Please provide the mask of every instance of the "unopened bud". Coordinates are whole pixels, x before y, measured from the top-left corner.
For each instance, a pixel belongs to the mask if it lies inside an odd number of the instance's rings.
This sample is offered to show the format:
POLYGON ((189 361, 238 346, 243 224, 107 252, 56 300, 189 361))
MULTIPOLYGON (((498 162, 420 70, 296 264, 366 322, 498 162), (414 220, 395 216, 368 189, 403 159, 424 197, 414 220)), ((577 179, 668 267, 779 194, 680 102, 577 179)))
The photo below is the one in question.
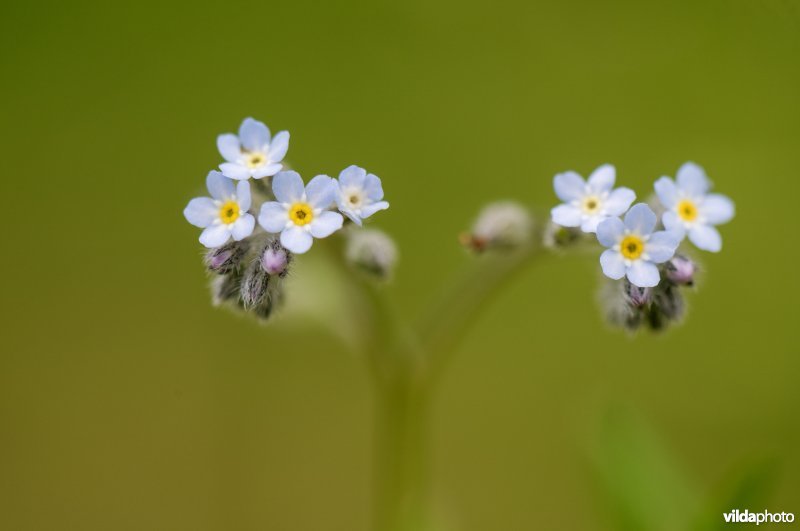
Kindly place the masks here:
POLYGON ((219 274, 226 274, 238 268, 242 261, 250 246, 247 240, 232 241, 220 247, 210 250, 206 255, 204 260, 209 270, 219 274))
POLYGON ((677 285, 685 285, 692 286, 694 282, 694 278, 697 268, 697 264, 687 257, 682 255, 676 255, 664 265, 665 276, 673 283, 677 285))
POLYGON ((238 301, 240 292, 241 275, 235 272, 228 274, 214 277, 211 283, 212 298, 212 302, 216 307, 226 302, 234 302, 238 301))
POLYGON ((390 278, 397 260, 397 249, 393 240, 384 232, 374 229, 359 229, 350 232, 345 251, 346 258, 349 263, 369 274, 382 279, 390 278))
POLYGON ((250 309, 255 307, 262 303, 267 295, 267 291, 270 278, 268 273, 263 269, 259 260, 254 260, 248 267, 245 272, 241 284, 241 300, 245 309, 250 309))
POLYGON ((260 258, 262 269, 270 275, 276 275, 284 278, 288 272, 288 268, 292 258, 292 254, 282 246, 278 240, 275 240, 266 247, 260 258))
POLYGON ((624 293, 630 305, 636 308, 640 308, 645 306, 650 303, 653 297, 653 288, 642 288, 634 285, 626 279, 624 281, 624 293))
POLYGON ((479 252, 493 248, 517 248, 530 242, 533 230, 533 221, 528 211, 519 204, 511 202, 498 202, 487 205, 479 214, 470 232, 461 235, 460 240, 464 246, 474 251, 479 252))
POLYGON ((564 227, 555 223, 550 219, 543 233, 543 243, 545 247, 553 249, 558 248, 566 248, 581 241, 583 235, 579 227, 564 227))

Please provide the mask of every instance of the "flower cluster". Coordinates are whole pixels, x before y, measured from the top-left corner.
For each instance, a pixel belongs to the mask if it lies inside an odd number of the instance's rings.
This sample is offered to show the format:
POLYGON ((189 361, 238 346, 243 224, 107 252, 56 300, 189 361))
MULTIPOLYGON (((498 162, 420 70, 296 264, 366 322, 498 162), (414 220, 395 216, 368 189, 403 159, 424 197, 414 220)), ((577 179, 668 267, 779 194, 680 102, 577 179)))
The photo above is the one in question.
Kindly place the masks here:
POLYGON ((685 238, 701 250, 719 252, 722 246, 721 236, 715 227, 732 219, 735 205, 726 196, 709 193, 710 183, 703 169, 689 161, 678 169, 675 181, 666 176, 658 179, 654 186, 658 204, 635 203, 635 193, 627 188, 614 188, 616 174, 613 166, 604 165, 595 170, 586 181, 574 172, 561 173, 554 177, 555 194, 564 202, 551 210, 551 219, 556 227, 593 234, 605 249, 600 255, 599 260, 604 276, 622 283, 613 286, 609 314, 613 321, 633 329, 646 322, 653 329, 662 328, 666 322, 678 319, 683 312, 683 302, 678 287, 692 284, 697 265, 677 250, 685 238))
POLYGON ((315 239, 325 238, 342 229, 346 219, 359 228, 365 219, 390 206, 384 198, 381 179, 356 165, 341 170, 337 180, 326 175, 317 175, 306 184, 297 172, 284 170, 284 159, 289 147, 290 134, 283 130, 273 137, 265 124, 252 118, 245 118, 236 134, 228 133, 217 136, 217 148, 224 162, 219 165, 219 171, 211 171, 205 180, 209 196, 192 199, 185 208, 184 215, 188 222, 202 229, 199 240, 209 250, 205 259, 208 268, 219 275, 212 284, 215 303, 232 302, 263 317, 268 316, 282 295, 279 281, 286 275, 293 256, 309 252, 315 239))

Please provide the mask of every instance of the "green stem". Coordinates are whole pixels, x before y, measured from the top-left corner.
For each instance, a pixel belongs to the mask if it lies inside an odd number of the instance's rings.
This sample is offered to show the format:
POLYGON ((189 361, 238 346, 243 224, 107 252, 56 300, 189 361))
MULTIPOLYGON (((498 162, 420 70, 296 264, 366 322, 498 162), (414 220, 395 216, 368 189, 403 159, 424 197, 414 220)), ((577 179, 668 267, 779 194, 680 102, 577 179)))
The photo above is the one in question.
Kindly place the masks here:
POLYGON ((379 385, 376 394, 376 466, 375 516, 374 530, 379 531, 423 531, 429 529, 428 487, 429 409, 428 395, 425 389, 407 375, 399 375, 395 380, 379 385))
POLYGON ((428 355, 428 362, 432 380, 437 380, 455 350, 486 307, 531 263, 533 257, 538 256, 537 247, 529 246, 504 255, 480 257, 471 268, 451 285, 431 307, 431 311, 418 324, 417 328, 420 345, 428 355))

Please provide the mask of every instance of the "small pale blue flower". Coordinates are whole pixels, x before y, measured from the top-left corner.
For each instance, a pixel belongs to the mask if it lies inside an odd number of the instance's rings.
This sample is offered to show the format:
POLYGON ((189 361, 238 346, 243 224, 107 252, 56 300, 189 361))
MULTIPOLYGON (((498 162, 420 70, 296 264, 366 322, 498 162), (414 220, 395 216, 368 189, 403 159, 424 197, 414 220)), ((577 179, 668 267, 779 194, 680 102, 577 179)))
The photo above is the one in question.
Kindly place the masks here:
POLYGON ((274 175, 272 188, 277 201, 266 202, 262 205, 258 222, 267 232, 280 233, 281 244, 292 253, 301 254, 309 250, 313 242, 313 238, 325 238, 342 227, 343 219, 341 214, 327 210, 334 202, 337 189, 333 179, 324 175, 315 176, 305 187, 300 175, 293 171, 285 171, 274 175))
POLYGON ((553 208, 551 212, 552 222, 564 227, 580 227, 583 232, 592 233, 596 232, 598 224, 609 217, 622 215, 630 206, 636 198, 635 194, 631 189, 623 187, 613 189, 615 178, 615 169, 613 165, 606 164, 599 167, 590 175, 588 182, 575 172, 570 171, 556 175, 554 179, 554 187, 556 194, 564 203, 553 208))
POLYGON ((192 199, 184 210, 184 217, 193 225, 205 229, 201 234, 199 239, 202 244, 209 248, 216 248, 226 243, 231 237, 237 241, 244 239, 254 231, 255 221, 253 216, 247 212, 251 205, 250 184, 246 181, 242 181, 235 184, 232 180, 225 177, 219 172, 211 171, 207 177, 207 187, 211 197, 203 197, 192 199))
POLYGON ((734 203, 724 195, 709 193, 710 183, 703 169, 692 162, 687 162, 680 167, 676 177, 677 183, 668 177, 663 177, 656 181, 654 187, 659 200, 666 210, 662 216, 662 222, 667 230, 675 231, 683 239, 687 234, 690 241, 698 248, 712 252, 721 251, 722 239, 715 226, 726 223, 733 218, 735 211, 734 203))
POLYGON ((655 287, 660 282, 660 274, 657 265, 672 258, 680 241, 679 235, 669 231, 653 232, 657 222, 657 216, 644 202, 633 206, 625 215, 624 222, 616 217, 607 218, 598 225, 597 232, 598 241, 608 249, 599 257, 603 273, 610 278, 616 280, 626 276, 633 285, 642 288, 655 287))
POLYGON ((272 138, 268 127, 263 123, 252 118, 246 118, 242 123, 239 129, 238 136, 230 133, 219 135, 217 139, 217 146, 220 153, 227 162, 220 164, 220 169, 225 176, 238 180, 245 180, 251 177, 258 179, 274 175, 282 169, 282 161, 288 149, 290 134, 286 131, 281 131, 272 138))
POLYGON ((389 203, 382 200, 384 196, 381 181, 378 177, 372 174, 368 174, 366 170, 355 165, 351 165, 340 173, 337 183, 336 203, 340 211, 358 225, 362 225, 362 221, 378 211, 389 208, 389 203))

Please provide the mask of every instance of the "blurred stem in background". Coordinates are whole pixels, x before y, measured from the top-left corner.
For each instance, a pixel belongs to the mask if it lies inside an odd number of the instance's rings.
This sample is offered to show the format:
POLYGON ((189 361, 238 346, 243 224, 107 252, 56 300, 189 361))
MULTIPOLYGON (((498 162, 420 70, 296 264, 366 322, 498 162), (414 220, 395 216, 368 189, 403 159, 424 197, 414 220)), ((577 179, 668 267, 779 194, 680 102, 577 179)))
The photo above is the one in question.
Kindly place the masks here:
POLYGON ((429 505, 430 411, 442 370, 472 325, 495 296, 531 263, 538 249, 530 244, 504 254, 482 256, 472 264, 468 271, 453 282, 432 305, 413 329, 405 326, 393 311, 380 287, 368 282, 363 285, 371 304, 373 320, 367 356, 375 384, 376 403, 374 529, 378 531, 428 531, 434 529, 433 516, 429 505))

